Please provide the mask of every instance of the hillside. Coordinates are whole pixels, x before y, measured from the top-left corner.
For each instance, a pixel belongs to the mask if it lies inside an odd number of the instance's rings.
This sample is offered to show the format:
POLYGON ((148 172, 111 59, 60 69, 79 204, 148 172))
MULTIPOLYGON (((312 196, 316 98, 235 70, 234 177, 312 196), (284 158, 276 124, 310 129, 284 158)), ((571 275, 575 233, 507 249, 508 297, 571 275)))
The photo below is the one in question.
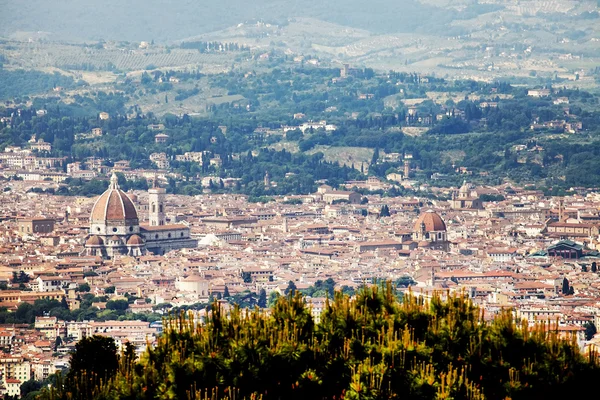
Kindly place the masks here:
MULTIPOLYGON (((281 298, 270 312, 231 310, 229 315, 215 303, 205 325, 196 325, 197 321, 180 317, 169 321, 159 342, 136 362, 131 353, 123 355, 119 369, 106 384, 99 383, 97 373, 103 375, 112 368, 89 370, 87 366, 74 368, 63 382, 41 398, 132 399, 243 399, 387 399, 391 398, 436 399, 561 399, 566 396, 592 392, 600 372, 596 355, 582 355, 574 343, 560 338, 557 331, 541 324, 532 329, 512 319, 510 311, 502 312, 491 320, 462 296, 443 300, 436 294, 429 302, 409 294, 399 302, 392 286, 363 288, 354 301, 340 294, 324 306, 319 323, 315 323, 301 296, 281 298)), ((78 352, 87 352, 84 340, 78 347, 78 352)), ((82 356, 75 353, 73 360, 80 360, 82 356)))
POLYGON ((321 2, 312 0, 303 2, 260 0, 250 3, 238 0, 195 2, 171 2, 160 0, 122 2, 117 0, 100 1, 96 0, 78 1, 74 0, 54 1, 34 0, 26 3, 11 1, 3 5, 3 15, 11 18, 4 18, 0 33, 6 36, 18 32, 48 32, 51 37, 59 39, 116 40, 154 40, 163 42, 187 37, 237 24, 252 19, 259 19, 271 22, 282 22, 291 17, 308 16, 361 28, 367 28, 381 32, 411 31, 428 29, 451 22, 453 18, 458 16, 457 12, 411 1, 392 2, 387 0, 377 0, 367 3, 357 0, 341 2, 321 2))

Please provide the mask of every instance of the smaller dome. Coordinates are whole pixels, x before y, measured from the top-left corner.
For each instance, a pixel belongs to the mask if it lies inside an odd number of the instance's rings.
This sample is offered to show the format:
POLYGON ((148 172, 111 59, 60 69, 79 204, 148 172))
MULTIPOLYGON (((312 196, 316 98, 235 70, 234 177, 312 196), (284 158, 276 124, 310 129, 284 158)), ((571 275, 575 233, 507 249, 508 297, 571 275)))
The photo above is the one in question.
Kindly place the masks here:
POLYGON ((120 236, 114 235, 108 240, 113 241, 119 241, 122 240, 118 237, 120 236))
POLYGON ((130 246, 139 246, 143 245, 143 240, 139 235, 133 234, 127 241, 127 245, 130 246))
POLYGON ((468 195, 473 188, 473 186, 472 185, 467 183, 466 180, 463 183, 463 184, 459 190, 459 193, 463 195, 468 195))
POLYGON ((103 240, 98 236, 96 235, 92 235, 86 242, 86 246, 103 246, 104 244, 103 240))

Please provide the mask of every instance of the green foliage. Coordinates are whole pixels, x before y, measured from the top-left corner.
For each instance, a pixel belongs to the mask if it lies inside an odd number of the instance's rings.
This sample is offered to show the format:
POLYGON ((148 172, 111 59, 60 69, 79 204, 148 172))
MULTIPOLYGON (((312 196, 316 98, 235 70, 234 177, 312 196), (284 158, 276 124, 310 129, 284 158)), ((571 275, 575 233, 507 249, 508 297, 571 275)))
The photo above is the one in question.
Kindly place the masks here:
POLYGON ((30 280, 30 276, 23 271, 18 272, 20 273, 14 272, 13 271, 13 276, 11 280, 11 283, 16 284, 23 284, 28 283, 30 280))
POLYGON ((380 211, 379 215, 380 219, 382 217, 389 217, 390 215, 390 211, 388 206, 387 205, 383 205, 380 211))
POLYGON ((506 198, 502 195, 487 194, 483 194, 479 196, 479 197, 482 202, 495 202, 504 201, 505 199, 506 198))
POLYGON ((111 300, 106 303, 106 308, 110 310, 118 310, 122 311, 126 310, 129 306, 129 304, 127 300, 111 300))
POLYGON ((584 325, 585 329, 586 340, 591 340, 597 332, 597 330, 595 324, 592 322, 588 322, 584 325))
POLYGON ((89 292, 91 289, 89 284, 87 283, 83 283, 79 285, 76 291, 81 292, 89 292))
POLYGON ((258 307, 262 308, 266 308, 267 306, 267 295, 265 289, 261 289, 257 303, 258 307))
POLYGON ((76 344, 75 352, 72 354, 70 362, 70 369, 65 379, 62 389, 69 394, 71 399, 91 399, 96 393, 96 388, 113 377, 117 371, 119 364, 119 359, 115 342, 112 338, 95 335, 95 336, 84 338, 76 344))
POLYGON ((287 132, 286 133, 286 139, 289 141, 298 141, 302 139, 303 137, 303 132, 298 129, 294 130, 291 130, 287 132))
POLYGON ((76 84, 72 77, 61 74, 57 72, 53 74, 49 74, 33 70, 7 70, 0 67, 0 99, 4 100, 16 97, 28 96, 34 94, 50 91, 55 87, 59 86, 65 88, 74 88, 76 84))
POLYGON ((45 312, 53 316, 61 317, 70 315, 68 308, 64 303, 56 300, 42 299, 38 299, 32 304, 21 302, 15 312, 10 312, 4 307, 0 308, 0 324, 11 323, 17 323, 34 324, 36 316, 43 316, 45 312))
MULTIPOLYGON (((249 110, 241 103, 226 103, 212 107, 207 118, 167 115, 159 119, 135 106, 127 107, 141 86, 127 79, 117 84, 122 91, 92 92, 88 95, 77 95, 67 104, 58 97, 32 98, 32 108, 0 108, 0 115, 11 121, 0 125, 0 146, 25 144, 33 133, 53 145, 51 156, 68 157, 70 161, 84 161, 86 157, 95 156, 110 160, 130 160, 132 168, 156 168, 148 158, 151 153, 164 151, 172 161, 171 168, 184 178, 168 183, 168 193, 195 195, 204 191, 198 177, 210 175, 216 176, 211 190, 218 193, 232 191, 248 195, 252 201, 268 202, 276 195, 312 193, 316 190, 315 180, 325 179, 334 187, 345 181, 366 178, 358 170, 327 160, 323 153, 302 154, 316 147, 363 147, 375 149, 368 174, 384 178, 389 171, 397 171, 403 163, 379 157, 379 153, 412 153, 416 179, 426 181, 436 172, 446 177, 435 182, 437 186, 457 185, 462 178, 456 172, 456 165, 470 169, 477 183, 498 184, 507 179, 520 183, 533 183, 549 195, 561 195, 566 187, 600 187, 600 167, 595 161, 600 155, 600 114, 597 94, 575 89, 555 89, 553 96, 569 97, 569 115, 565 116, 562 106, 553 104, 551 97, 536 99, 527 96, 526 89, 502 82, 448 81, 430 76, 426 83, 420 74, 392 72, 379 75, 368 69, 354 71, 352 77, 332 85, 331 79, 339 76, 338 68, 316 68, 287 63, 281 54, 278 66, 249 76, 237 70, 211 77, 209 84, 216 89, 243 96, 251 106, 249 110), (281 136, 256 134, 256 128, 274 129, 297 124, 290 116, 301 111, 316 120, 325 119, 338 127, 335 131, 314 130, 286 132, 286 139, 298 142, 300 153, 274 150, 271 145, 281 140, 281 136), (406 106, 387 109, 382 99, 391 95, 402 95, 407 98, 424 97, 427 91, 450 93, 464 91, 475 94, 477 99, 448 103, 448 110, 430 100, 417 105, 419 118, 408 119, 406 106), (532 130, 531 124, 553 121, 582 122, 582 133, 555 140, 550 129, 532 130), (206 153, 202 164, 173 160, 174 156, 190 151, 206 153), (162 123, 169 138, 166 144, 156 144, 150 125, 162 123), (408 125, 429 128, 429 132, 419 137, 402 134, 402 129, 408 125), (80 133, 89 133, 95 126, 104 129, 101 137, 76 137, 80 133), (234 188, 226 188, 216 183, 228 177, 239 178, 234 188), (262 182, 266 170, 277 184, 267 188, 262 182), (366 101, 357 99, 358 93, 374 93, 374 98, 366 101), (102 122, 97 116, 101 110, 110 113, 111 119, 102 122), (218 155, 223 164, 217 168, 208 161, 218 155), (480 107, 483 101, 496 103, 497 107, 480 107), (48 114, 40 118, 35 112, 46 109, 48 114), (138 113, 138 118, 126 118, 125 113, 138 113), (227 126, 227 135, 222 133, 218 126, 227 126), (526 150, 515 150, 515 145, 525 145, 526 150), (499 98, 498 94, 510 94, 509 98, 499 98), (346 118, 351 112, 357 118, 346 118)), ((142 89, 167 90, 167 82, 159 83, 160 78, 176 77, 183 82, 205 79, 199 72, 156 71, 142 73, 142 89)), ((101 180, 83 181, 75 179, 57 189, 55 193, 91 196, 101 193, 108 182, 101 180)), ((196 95, 201 84, 186 84, 177 89, 177 99, 196 95)), ((122 183, 129 188, 145 190, 147 183, 142 181, 122 183)), ((224 44, 202 43, 192 45, 219 51, 224 44)), ((484 197, 483 201, 500 201, 500 196, 484 197)), ((399 194, 394 188, 387 195, 399 194)))
POLYGON ((21 394, 21 399, 33 399, 35 395, 39 395, 39 392, 43 385, 42 382, 31 379, 31 380, 26 381, 22 384, 20 388, 21 394))
MULTIPOLYGON (((259 310, 243 311, 236 306, 227 317, 215 302, 205 324, 198 325, 190 313, 165 321, 165 331, 153 348, 149 348, 138 362, 122 356, 120 368, 114 367, 113 351, 109 351, 111 369, 94 368, 95 373, 118 370, 113 378, 102 382, 92 379, 76 388, 60 383, 42 395, 42 399, 78 398, 84 386, 90 399, 335 399, 383 399, 398 398, 421 399, 502 399, 562 398, 577 393, 593 393, 600 370, 595 353, 582 355, 574 342, 560 339, 557 331, 539 325, 532 329, 515 321, 509 309, 490 320, 464 296, 451 296, 445 301, 435 294, 430 301, 411 294, 398 301, 392 285, 361 288, 354 301, 338 292, 326 305, 319 324, 314 324, 310 312, 300 294, 279 298, 268 314, 259 310)), ((78 350, 73 359, 84 359, 78 350)))
POLYGON ((325 297, 334 298, 334 293, 335 281, 331 278, 324 280, 317 280, 314 285, 305 290, 302 290, 302 294, 312 297, 325 297))
POLYGON ((289 280, 288 285, 284 292, 286 296, 287 295, 291 295, 293 296, 297 290, 297 288, 294 282, 289 280))

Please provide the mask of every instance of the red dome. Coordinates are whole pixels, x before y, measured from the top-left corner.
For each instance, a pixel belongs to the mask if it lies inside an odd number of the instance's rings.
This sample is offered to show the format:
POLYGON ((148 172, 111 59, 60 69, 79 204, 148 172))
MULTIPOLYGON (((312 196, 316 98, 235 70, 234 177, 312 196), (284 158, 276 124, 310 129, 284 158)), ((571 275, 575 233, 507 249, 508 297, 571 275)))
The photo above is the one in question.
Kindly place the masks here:
POLYGON ((126 193, 119 189, 117 182, 117 177, 113 173, 110 186, 97 200, 92 210, 90 218, 91 223, 102 223, 106 221, 125 221, 138 220, 138 217, 136 209, 133 203, 126 193))
POLYGON ((431 210, 422 213, 415 223, 414 228, 415 232, 421 232, 421 226, 424 222, 425 226, 425 231, 428 232, 436 231, 437 232, 442 231, 446 231, 446 226, 443 220, 438 214, 431 210))

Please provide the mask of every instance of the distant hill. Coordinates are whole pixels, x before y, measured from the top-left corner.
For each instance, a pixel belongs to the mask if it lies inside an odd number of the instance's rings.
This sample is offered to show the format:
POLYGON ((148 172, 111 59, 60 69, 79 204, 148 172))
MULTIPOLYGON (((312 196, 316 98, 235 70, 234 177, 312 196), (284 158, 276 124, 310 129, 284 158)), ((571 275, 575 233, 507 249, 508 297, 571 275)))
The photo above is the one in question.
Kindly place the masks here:
POLYGON ((368 30, 375 33, 424 32, 445 32, 452 20, 471 18, 503 7, 487 4, 474 4, 464 7, 459 11, 453 8, 446 9, 410 0, 365 0, 327 1, 307 0, 302 2, 287 0, 257 0, 250 2, 240 0, 202 1, 131 0, 126 2, 119 0, 34 0, 23 2, 13 0, 4 2, 0 19, 0 34, 6 37, 20 33, 21 38, 31 32, 47 32, 51 39, 86 40, 126 40, 130 41, 153 40, 160 42, 176 40, 224 28, 251 19, 260 19, 273 23, 284 23, 288 18, 301 16, 318 18, 326 21, 368 30))

